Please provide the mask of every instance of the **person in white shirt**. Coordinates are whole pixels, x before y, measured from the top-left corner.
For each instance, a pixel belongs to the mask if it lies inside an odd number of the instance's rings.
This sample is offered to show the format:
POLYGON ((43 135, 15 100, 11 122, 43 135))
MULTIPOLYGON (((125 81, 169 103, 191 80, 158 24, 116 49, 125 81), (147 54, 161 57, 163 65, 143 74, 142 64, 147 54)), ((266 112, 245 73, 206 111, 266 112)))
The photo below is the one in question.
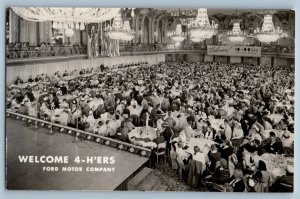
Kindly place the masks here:
POLYGON ((177 147, 175 144, 176 148, 177 158, 178 164, 179 164, 181 168, 185 169, 186 167, 183 161, 183 160, 187 159, 189 155, 183 148, 183 142, 179 142, 178 144, 177 142, 177 147))
POLYGON ((259 129, 255 124, 249 132, 249 135, 248 135, 251 141, 254 141, 256 139, 260 141, 261 144, 262 140, 262 136, 258 133, 259 129))
POLYGON ((123 113, 124 108, 125 110, 125 105, 126 103, 127 102, 123 101, 121 103, 117 105, 116 110, 116 111, 120 111, 118 112, 123 113))
POLYGON ((98 134, 102 136, 107 136, 107 128, 106 124, 105 124, 101 121, 98 122, 99 127, 98 130, 98 134))
POLYGON ((85 131, 90 132, 94 132, 95 126, 95 119, 93 115, 93 112, 91 111, 89 111, 89 113, 88 117, 84 117, 83 122, 87 124, 88 124, 85 129, 85 131))
POLYGON ((242 144, 244 136, 244 133, 241 127, 241 124, 237 121, 235 121, 234 128, 232 135, 232 139, 231 140, 233 144, 235 147, 239 147, 242 144))
POLYGON ((232 136, 232 129, 230 125, 228 120, 226 119, 224 120, 224 124, 225 128, 224 131, 226 138, 226 139, 231 140, 232 136))
POLYGON ((195 146, 194 149, 193 160, 194 160, 198 161, 202 163, 202 171, 203 173, 206 168, 206 163, 208 162, 208 158, 206 154, 202 152, 198 146, 195 146))
POLYGON ((264 130, 269 130, 273 129, 272 125, 271 125, 269 121, 268 123, 268 119, 267 116, 263 116, 262 119, 263 124, 264 128, 264 130))
POLYGON ((197 122, 196 124, 198 133, 196 131, 196 136, 198 136, 202 138, 204 135, 204 129, 206 126, 206 125, 202 118, 200 118, 197 122))
POLYGON ((110 136, 113 136, 111 137, 115 136, 115 135, 117 131, 118 126, 117 122, 113 119, 107 121, 109 121, 107 124, 108 128, 110 128, 111 129, 110 134, 110 136))
POLYGON ((190 121, 189 124, 184 128, 184 132, 186 136, 188 142, 191 138, 194 138, 196 133, 192 128, 191 125, 190 121))
POLYGON ((294 134, 287 130, 285 130, 281 138, 282 146, 285 154, 290 154, 293 146, 294 140, 294 134))

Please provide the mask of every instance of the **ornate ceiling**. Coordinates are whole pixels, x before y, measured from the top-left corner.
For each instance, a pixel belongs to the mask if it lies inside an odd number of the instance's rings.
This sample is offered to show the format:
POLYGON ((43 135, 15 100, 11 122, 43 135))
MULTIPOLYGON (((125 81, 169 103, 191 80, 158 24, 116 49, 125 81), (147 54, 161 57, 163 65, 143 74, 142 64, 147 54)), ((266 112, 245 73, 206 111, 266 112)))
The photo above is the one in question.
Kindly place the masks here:
MULTIPOLYGON (((263 11, 259 10, 231 9, 208 9, 209 18, 215 21, 219 24, 219 29, 231 29, 233 24, 232 21, 235 19, 242 19, 241 24, 241 28, 244 29, 246 28, 251 31, 258 26, 262 22, 263 18, 263 11)), ((181 18, 195 17, 197 13, 197 9, 157 9, 159 8, 153 9, 149 9, 139 8, 134 10, 137 15, 158 16, 164 15, 164 18, 181 18)), ((295 15, 294 11, 290 10, 275 10, 274 19, 274 26, 280 26, 284 29, 290 29, 291 26, 294 26, 294 21, 295 15)), ((126 13, 124 16, 130 15, 130 11, 123 11, 126 13)))

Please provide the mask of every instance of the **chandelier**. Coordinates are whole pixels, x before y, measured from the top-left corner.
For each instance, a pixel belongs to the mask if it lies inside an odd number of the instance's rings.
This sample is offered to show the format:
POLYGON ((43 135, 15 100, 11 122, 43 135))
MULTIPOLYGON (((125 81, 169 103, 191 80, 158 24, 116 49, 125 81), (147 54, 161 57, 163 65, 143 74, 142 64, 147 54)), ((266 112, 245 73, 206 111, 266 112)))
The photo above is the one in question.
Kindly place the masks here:
MULTIPOLYGON (((72 22, 62 22, 54 21, 52 25, 52 28, 55 29, 61 30, 65 30, 65 35, 68 37, 72 37, 74 34, 74 23, 72 22)), ((78 30, 84 30, 85 28, 85 26, 83 22, 79 25, 78 21, 75 25, 75 29, 78 30)))
POLYGON ((198 38, 208 39, 212 37, 213 35, 217 33, 218 25, 213 20, 210 24, 206 8, 199 8, 198 11, 197 16, 194 22, 191 24, 190 25, 189 32, 190 30, 191 37, 198 38))
POLYGON ((18 15, 24 19, 30 21, 39 22, 48 21, 52 21, 53 23, 52 25, 53 29, 65 29, 65 34, 69 37, 73 36, 74 32, 74 28, 77 30, 85 30, 85 24, 90 23, 97 23, 112 19, 115 15, 119 12, 120 8, 69 8, 47 7, 12 7, 12 10, 18 15))
POLYGON ((129 20, 125 20, 123 25, 124 35, 123 39, 121 40, 128 41, 132 41, 130 40, 134 39, 135 33, 134 35, 134 31, 131 30, 129 20))
POLYGON ((52 27, 54 28, 52 29, 64 29, 73 28, 71 29, 75 28, 77 30, 83 30, 85 29, 85 25, 82 21, 81 23, 77 22, 66 22, 53 21, 52 27), (75 23, 75 27, 74 24, 74 23, 75 23))
POLYGON ((241 42, 245 40, 246 38, 246 33, 242 31, 241 32, 240 23, 239 21, 235 21, 233 24, 233 26, 232 30, 227 32, 228 37, 231 42, 241 42))
POLYGON ((71 37, 75 34, 74 33, 73 29, 69 28, 65 30, 65 34, 67 37, 71 37))
POLYGON ((181 42, 185 40, 186 36, 186 34, 182 32, 182 28, 181 24, 177 24, 175 32, 170 35, 172 36, 170 36, 173 41, 177 42, 181 42))
MULTIPOLYGON (((111 26, 106 26, 104 30, 105 31, 107 36, 112 39, 119 40, 129 41, 133 39, 135 35, 134 31, 132 29, 131 31, 129 20, 125 20, 123 24, 121 15, 120 11, 114 18, 111 26)), ((132 14, 133 16, 133 11, 132 14)))
POLYGON ((253 31, 257 39, 261 42, 268 43, 277 41, 280 38, 284 36, 283 31, 280 27, 275 28, 274 25, 271 14, 268 14, 264 16, 264 18, 263 23, 261 29, 259 27, 253 31))

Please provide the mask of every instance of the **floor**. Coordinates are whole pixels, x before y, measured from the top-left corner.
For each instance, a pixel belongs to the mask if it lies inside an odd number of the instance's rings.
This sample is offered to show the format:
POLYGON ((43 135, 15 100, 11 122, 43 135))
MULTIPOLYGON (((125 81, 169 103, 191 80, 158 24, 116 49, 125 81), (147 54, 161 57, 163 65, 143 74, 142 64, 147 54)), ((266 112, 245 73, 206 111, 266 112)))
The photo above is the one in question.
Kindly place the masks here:
POLYGON ((50 131, 45 128, 34 129, 34 127, 29 127, 20 121, 12 119, 7 119, 6 122, 7 149, 6 154, 7 161, 6 176, 7 189, 14 190, 91 190, 113 190, 139 168, 146 163, 148 159, 137 155, 93 142, 84 140, 82 141, 76 141, 74 137, 69 135, 57 132, 53 136, 46 133, 50 131), (20 163, 18 155, 32 155, 39 156, 43 155, 60 156, 69 156, 70 163, 66 165, 58 164, 24 163, 20 163), (76 156, 83 158, 90 156, 108 156, 115 157, 116 163, 112 165, 102 164, 90 164, 84 163, 78 164, 73 162, 76 156), (115 172, 86 172, 85 167, 115 167, 115 172), (83 167, 83 172, 66 172, 61 171, 61 166, 76 167, 83 167), (43 166, 55 166, 59 167, 59 171, 43 171, 43 166))

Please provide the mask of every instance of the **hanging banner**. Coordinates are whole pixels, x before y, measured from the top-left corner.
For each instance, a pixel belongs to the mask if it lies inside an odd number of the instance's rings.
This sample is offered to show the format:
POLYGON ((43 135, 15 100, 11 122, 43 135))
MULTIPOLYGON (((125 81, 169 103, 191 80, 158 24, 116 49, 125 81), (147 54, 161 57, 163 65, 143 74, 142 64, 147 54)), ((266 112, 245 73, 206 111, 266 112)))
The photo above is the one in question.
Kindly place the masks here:
POLYGON ((99 53, 98 44, 98 24, 96 23, 91 23, 87 25, 88 37, 88 41, 87 45, 88 49, 88 58, 93 58, 98 57, 99 53))
POLYGON ((212 45, 208 45, 207 48, 207 54, 210 55, 230 56, 235 56, 252 57, 260 57, 261 55, 261 47, 245 46, 226 46, 212 45))

